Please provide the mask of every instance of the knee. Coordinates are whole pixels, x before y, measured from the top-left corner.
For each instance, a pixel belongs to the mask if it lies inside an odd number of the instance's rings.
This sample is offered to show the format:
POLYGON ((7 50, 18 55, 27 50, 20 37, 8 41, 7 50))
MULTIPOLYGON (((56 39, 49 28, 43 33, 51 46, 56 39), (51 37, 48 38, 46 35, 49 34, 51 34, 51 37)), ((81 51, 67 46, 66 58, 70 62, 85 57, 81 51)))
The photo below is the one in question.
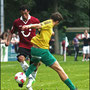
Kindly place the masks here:
POLYGON ((36 70, 35 70, 36 72, 38 68, 41 64, 41 62, 37 63, 33 63, 35 67, 36 65, 36 70))
POLYGON ((25 61, 25 57, 22 55, 21 54, 18 58, 18 61, 21 62, 25 61))
POLYGON ((36 66, 37 68, 38 64, 39 63, 33 63, 35 67, 36 66))
POLYGON ((39 67, 42 63, 43 62, 39 62, 37 66, 39 67))

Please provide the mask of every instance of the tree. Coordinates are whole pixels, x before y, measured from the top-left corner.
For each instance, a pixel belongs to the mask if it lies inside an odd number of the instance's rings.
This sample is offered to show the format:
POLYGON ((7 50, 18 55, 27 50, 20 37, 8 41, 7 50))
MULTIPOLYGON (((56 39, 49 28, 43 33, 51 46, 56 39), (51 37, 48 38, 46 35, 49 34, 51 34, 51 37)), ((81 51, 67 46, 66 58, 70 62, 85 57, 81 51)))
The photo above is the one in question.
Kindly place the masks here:
POLYGON ((34 0, 4 0, 5 6, 4 4, 5 16, 5 29, 10 28, 11 30, 11 27, 13 23, 13 22, 16 18, 20 17, 20 14, 19 9, 22 4, 27 4, 30 8, 31 9, 35 6, 36 2, 35 4, 34 0))
MULTIPOLYGON (((60 53, 59 50, 60 52, 59 47, 59 42, 58 31, 58 27, 56 27, 54 28, 55 34, 55 44, 54 42, 55 46, 54 50, 55 48, 55 53, 58 54, 60 53)), ((58 4, 57 0, 53 0, 53 4, 54 12, 57 12, 58 10, 58 4)))
POLYGON ((30 8, 30 14, 38 18, 39 18, 40 22, 41 21, 48 19, 53 12, 59 11, 62 15, 64 19, 62 22, 61 21, 59 25, 56 29, 55 27, 55 53, 59 53, 59 38, 57 38, 61 36, 57 34, 60 33, 62 33, 63 31, 63 26, 70 27, 89 27, 89 10, 90 12, 89 5, 89 0, 5 0, 5 28, 11 28, 13 22, 16 18, 20 17, 19 10, 19 6, 23 4, 27 4, 30 8), (62 32, 61 31, 62 29, 62 32))

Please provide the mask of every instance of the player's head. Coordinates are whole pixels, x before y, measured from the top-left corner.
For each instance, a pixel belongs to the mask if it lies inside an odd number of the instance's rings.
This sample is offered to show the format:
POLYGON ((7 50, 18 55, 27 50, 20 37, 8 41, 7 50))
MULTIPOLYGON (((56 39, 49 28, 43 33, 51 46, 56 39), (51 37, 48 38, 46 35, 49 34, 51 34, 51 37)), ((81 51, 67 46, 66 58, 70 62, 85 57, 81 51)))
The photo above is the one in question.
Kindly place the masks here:
POLYGON ((87 38, 88 32, 88 30, 84 30, 84 34, 87 38))
POLYGON ((76 34, 76 38, 78 39, 78 35, 80 34, 76 34))
POLYGON ((55 22, 55 25, 58 25, 61 20, 63 20, 63 19, 62 15, 58 12, 56 12, 52 14, 50 18, 55 22))
POLYGON ((87 34, 88 32, 88 30, 84 30, 84 33, 87 34))
POLYGON ((29 10, 28 6, 24 5, 23 4, 20 8, 20 12, 24 20, 27 20, 28 18, 29 10))

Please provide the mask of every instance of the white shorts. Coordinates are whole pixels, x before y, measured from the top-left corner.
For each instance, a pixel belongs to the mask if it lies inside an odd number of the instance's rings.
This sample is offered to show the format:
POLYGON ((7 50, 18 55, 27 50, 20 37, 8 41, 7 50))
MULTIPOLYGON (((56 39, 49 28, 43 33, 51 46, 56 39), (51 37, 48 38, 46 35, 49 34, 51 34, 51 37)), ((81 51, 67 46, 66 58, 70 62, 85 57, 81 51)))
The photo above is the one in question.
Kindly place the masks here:
POLYGON ((90 44, 89 46, 89 55, 90 53, 90 44))
POLYGON ((83 46, 83 53, 85 54, 89 54, 90 52, 90 47, 88 46, 83 46))

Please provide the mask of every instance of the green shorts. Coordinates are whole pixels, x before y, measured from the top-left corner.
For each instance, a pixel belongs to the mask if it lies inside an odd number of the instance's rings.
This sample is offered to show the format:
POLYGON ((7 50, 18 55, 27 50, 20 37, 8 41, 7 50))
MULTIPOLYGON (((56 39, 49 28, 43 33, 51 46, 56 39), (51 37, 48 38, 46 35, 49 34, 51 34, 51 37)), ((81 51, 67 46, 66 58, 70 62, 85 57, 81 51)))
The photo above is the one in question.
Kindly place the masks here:
POLYGON ((52 54, 50 53, 48 49, 34 48, 33 46, 31 49, 31 58, 32 56, 31 61, 35 62, 33 63, 38 63, 39 61, 43 62, 46 66, 51 66, 56 60, 52 54))

